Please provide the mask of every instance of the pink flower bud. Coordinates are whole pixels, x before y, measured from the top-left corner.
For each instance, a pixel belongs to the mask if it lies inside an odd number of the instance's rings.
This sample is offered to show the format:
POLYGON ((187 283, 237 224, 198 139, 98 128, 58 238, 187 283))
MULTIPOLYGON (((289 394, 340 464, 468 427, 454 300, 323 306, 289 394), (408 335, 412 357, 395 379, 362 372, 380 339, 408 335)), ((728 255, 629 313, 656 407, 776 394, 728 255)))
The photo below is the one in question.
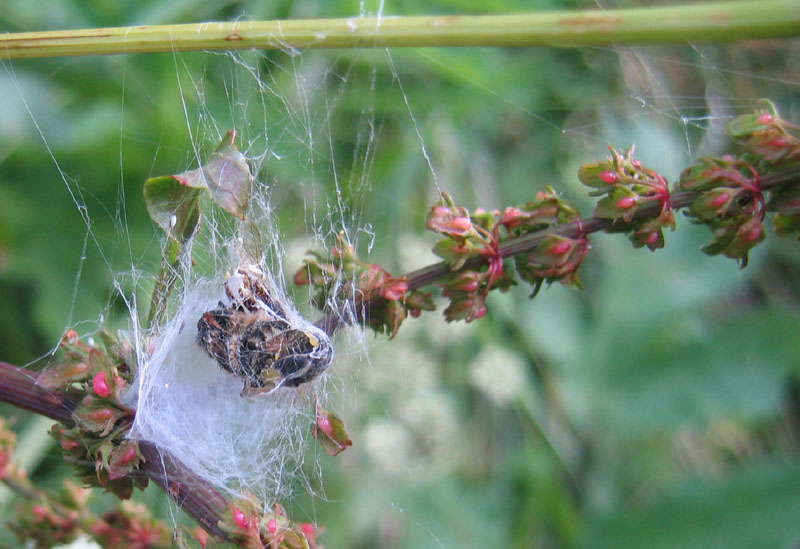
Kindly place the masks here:
POLYGON ((234 507, 232 510, 233 516, 235 522, 240 528, 245 529, 249 527, 249 521, 246 515, 243 511, 239 509, 234 507))
POLYGON ((615 203, 616 207, 621 209, 625 209, 633 207, 636 203, 636 198, 632 196, 626 196, 620 199, 615 203))
POLYGON ((772 124, 774 120, 774 116, 773 115, 768 113, 765 113, 760 115, 757 119, 757 123, 760 124, 765 125, 772 124))
POLYGON ((408 290, 408 283, 402 280, 397 281, 393 281, 388 284, 382 289, 381 293, 384 298, 391 301, 395 301, 401 299, 408 290))
POLYGON ((550 248, 549 253, 555 256, 561 255, 565 253, 571 249, 571 244, 566 241, 560 241, 550 248))
POLYGON ((71 451, 75 449, 79 446, 78 442, 77 442, 73 440, 62 439, 60 442, 60 447, 61 445, 62 449, 67 451, 71 451))
POLYGON ((482 305, 475 315, 475 319, 479 319, 483 317, 486 313, 487 309, 485 305, 482 305))
POLYGON ((656 232, 652 232, 645 238, 644 238, 643 242, 648 245, 653 244, 658 240, 658 233, 656 232))
POLYGON ((754 226, 745 231, 742 235, 742 239, 746 242, 754 242, 759 239, 762 233, 762 228, 758 225, 754 225, 754 226))
POLYGON ((469 218, 461 216, 453 218, 447 225, 448 227, 458 231, 467 231, 473 226, 469 218))
POLYGON ((710 204, 712 207, 717 208, 724 204, 728 201, 730 197, 730 193, 721 193, 712 200, 710 204))
POLYGON ((44 518, 47 514, 47 510, 41 505, 34 505, 32 509, 33 514, 40 518, 44 518))
POLYGON ((470 293, 475 291, 480 287, 480 282, 476 280, 471 280, 461 285, 459 289, 465 292, 470 293))
POLYGON ((444 206, 435 206, 432 211, 434 216, 439 217, 443 217, 448 215, 451 213, 450 209, 444 206))
POLYGON ((273 535, 277 532, 277 522, 275 518, 270 518, 268 521, 266 526, 269 533, 273 535))
POLYGON ((112 392, 107 381, 107 379, 105 371, 101 371, 96 373, 93 379, 92 383, 94 391, 99 397, 104 398, 109 396, 112 392))
POLYGON ((70 343, 74 343, 78 342, 79 338, 79 337, 78 333, 74 330, 70 329, 66 333, 63 338, 64 342, 70 343))
POLYGON ((766 143, 766 145, 777 148, 783 148, 787 146, 788 144, 788 139, 787 139, 783 137, 778 137, 766 143))
POLYGON ((605 183, 610 184, 615 184, 618 180, 618 176, 615 172, 606 170, 599 174, 599 178, 605 183))
POLYGON ((515 207, 507 207, 503 212, 500 221, 501 224, 511 226, 517 226, 521 220, 519 218, 525 214, 521 210, 515 207))
POLYGON ((114 413, 110 408, 103 408, 88 414, 88 417, 94 421, 103 422, 107 421, 113 417, 114 413))
POLYGON ((317 419, 317 427, 324 433, 329 436, 333 437, 333 428, 330 421, 328 415, 323 413, 317 419))
POLYGON ((137 455, 137 449, 135 445, 131 445, 118 460, 118 465, 124 465, 132 461, 137 455))

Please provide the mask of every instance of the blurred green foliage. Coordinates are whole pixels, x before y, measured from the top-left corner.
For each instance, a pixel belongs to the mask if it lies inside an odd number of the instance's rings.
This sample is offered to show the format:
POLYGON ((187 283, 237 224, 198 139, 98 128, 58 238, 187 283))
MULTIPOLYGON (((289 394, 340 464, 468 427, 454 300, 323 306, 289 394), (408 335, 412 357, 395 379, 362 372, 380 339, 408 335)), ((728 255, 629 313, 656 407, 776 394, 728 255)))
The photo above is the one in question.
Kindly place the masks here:
MULTIPOLYGON (((527 201, 549 184, 589 212, 593 207, 574 175, 579 164, 604 158, 607 143, 623 148, 635 142, 642 162, 672 179, 695 157, 725 151, 724 125, 728 117, 749 111, 758 97, 770 97, 788 119, 800 122, 796 40, 739 44, 568 49, 489 49, 243 53, 235 57, 201 53, 0 62, 0 302, 4 318, 0 331, 0 358, 22 365, 48 352, 68 326, 90 334, 102 321, 125 328, 130 318, 122 296, 146 301, 147 279, 119 273, 156 273, 159 255, 158 235, 145 210, 141 189, 145 178, 196 168, 197 155, 206 153, 234 126, 255 155, 270 147, 258 178, 273 188, 272 200, 289 250, 309 246, 311 219, 325 219, 341 185, 341 208, 317 229, 349 228, 369 257, 396 273, 434 261, 432 236, 422 234, 423 219, 439 187, 468 207, 496 208, 527 201), (256 90, 244 66, 257 67, 265 89, 256 90)), ((581 273, 585 292, 554 286, 529 303, 522 288, 489 299, 489 315, 470 325, 446 325, 436 312, 406 324, 397 340, 371 339, 366 359, 356 336, 341 336, 331 378, 355 446, 334 459, 313 448, 310 463, 324 471, 316 495, 285 502, 293 518, 325 524, 324 543, 330 547, 709 547, 786 547, 800 541, 800 408, 799 361, 800 254, 796 244, 770 235, 743 272, 730 260, 698 252, 707 235, 678 216, 678 229, 657 254, 635 249, 620 235, 597 235, 581 273)), ((0 17, 2 32, 184 22, 230 18, 325 17, 359 13, 359 2, 126 1, 113 3, 63 0, 6 3, 0 17)), ((54 447, 42 443, 41 423, 7 407, 2 413, 18 416, 25 467, 45 487, 70 474, 54 447)), ((519 11, 595 5, 585 1, 423 2, 385 1, 386 14, 519 11)), ((4 522, 13 515, 9 494, 0 494, 4 522)), ((150 505, 164 506, 164 496, 154 493, 150 505)))

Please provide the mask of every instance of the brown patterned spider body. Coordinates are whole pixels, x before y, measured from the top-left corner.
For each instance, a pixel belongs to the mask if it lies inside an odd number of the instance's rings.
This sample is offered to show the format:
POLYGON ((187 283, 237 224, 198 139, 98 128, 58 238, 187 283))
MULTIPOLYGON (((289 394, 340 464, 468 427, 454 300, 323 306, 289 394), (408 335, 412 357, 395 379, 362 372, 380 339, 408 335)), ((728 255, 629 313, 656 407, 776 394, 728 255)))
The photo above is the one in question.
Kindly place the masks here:
POLYGON ((254 265, 244 265, 225 283, 225 291, 231 303, 227 306, 220 302, 217 308, 205 312, 198 321, 197 343, 224 369, 244 379, 243 397, 272 391, 281 386, 295 387, 313 379, 325 370, 332 360, 333 350, 329 339, 321 330, 309 324, 299 328, 292 326, 286 312, 286 308, 270 289, 261 269, 254 265))

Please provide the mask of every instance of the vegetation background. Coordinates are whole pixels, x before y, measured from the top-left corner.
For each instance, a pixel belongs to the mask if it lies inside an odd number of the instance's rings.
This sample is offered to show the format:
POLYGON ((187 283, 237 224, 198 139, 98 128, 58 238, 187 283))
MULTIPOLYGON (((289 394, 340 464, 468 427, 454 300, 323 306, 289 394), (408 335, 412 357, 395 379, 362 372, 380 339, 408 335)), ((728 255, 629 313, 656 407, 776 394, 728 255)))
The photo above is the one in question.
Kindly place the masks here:
MULTIPOLYGON (((800 544, 800 314, 800 248, 771 234, 742 272, 731 259, 704 256, 698 248, 710 235, 680 218, 662 251, 633 250, 625 236, 597 234, 582 271, 583 293, 554 285, 529 302, 523 287, 490 298, 488 316, 470 325, 446 325, 437 312, 407 323, 396 340, 373 339, 366 363, 343 336, 331 375, 344 390, 340 407, 355 445, 336 459, 320 455, 309 462, 322 469, 322 498, 301 495, 286 503, 292 517, 325 525, 322 541, 329 547, 710 547, 788 547, 800 544)), ((385 51, 305 52, 301 64, 287 52, 270 52, 259 62, 277 85, 289 85, 322 65, 349 90, 333 110, 326 90, 308 96, 309 113, 330 113, 331 154, 341 162, 345 204, 377 236, 368 257, 397 273, 432 262, 433 235, 423 234, 424 217, 437 192, 416 132, 422 136, 440 186, 466 207, 496 208, 525 202, 549 184, 590 213, 592 205, 574 176, 578 164, 603 159, 607 143, 622 148, 636 142, 640 160, 672 179, 698 155, 725 152, 724 118, 752 110, 758 97, 772 98, 785 118, 800 123, 800 43, 796 40, 728 44, 566 49, 417 49, 385 51), (373 106, 378 126, 370 172, 351 157, 363 155, 364 102, 373 106)), ((195 167, 183 100, 192 108, 192 90, 180 89, 179 73, 202 77, 230 71, 231 57, 196 53, 32 60, 0 64, 0 359, 23 365, 51 350, 67 326, 90 333, 101 314, 111 325, 126 327, 128 312, 112 285, 115 273, 129 270, 131 256, 144 271, 156 270, 160 243, 140 196, 145 178, 195 167), (91 236, 67 187, 77 191, 92 227, 91 236)), ((356 1, 238 2, 223 0, 30 1, 2 3, 0 32, 223 20, 348 16, 360 12, 356 1)), ((296 269, 307 235, 307 215, 294 184, 308 169, 285 143, 287 155, 264 165, 289 251, 287 268, 296 269)), ((1 414, 18 417, 19 459, 39 485, 56 487, 70 472, 47 433, 48 421, 5 407, 1 414)), ((384 14, 483 13, 597 7, 592 1, 385 1, 384 14)), ((206 86, 205 103, 223 112, 231 90, 206 86)), ((137 496, 169 517, 170 505, 155 488, 137 496)), ((0 522, 14 518, 13 495, 0 492, 0 522)), ((0 531, 1 545, 16 545, 8 529, 0 531)), ((649 4, 613 0, 604 8, 649 4)), ((112 499, 98 497, 96 506, 114 505, 112 499)), ((204 147, 220 137, 204 135, 204 147)))

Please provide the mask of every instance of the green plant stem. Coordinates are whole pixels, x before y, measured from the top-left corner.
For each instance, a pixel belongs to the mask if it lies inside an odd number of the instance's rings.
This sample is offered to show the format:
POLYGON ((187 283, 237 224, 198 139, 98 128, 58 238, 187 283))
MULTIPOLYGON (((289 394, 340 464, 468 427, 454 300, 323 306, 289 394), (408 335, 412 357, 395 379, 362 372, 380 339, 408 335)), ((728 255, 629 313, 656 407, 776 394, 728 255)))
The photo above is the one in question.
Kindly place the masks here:
MULTIPOLYGON (((526 234, 506 240, 499 245, 498 250, 501 257, 505 258, 532 250, 548 236, 552 234, 572 238, 612 228, 613 220, 592 217, 526 234)), ((421 268, 405 275, 409 291, 420 289, 443 280, 462 270, 472 270, 486 263, 486 258, 482 256, 470 259, 457 271, 453 271, 450 266, 444 261, 421 268)), ((776 186, 791 183, 800 185, 800 168, 790 169, 765 175, 760 178, 760 189, 767 190, 776 186)), ((336 311, 328 314, 316 322, 317 326, 329 335, 335 334, 345 323, 345 316, 336 311)), ((690 206, 699 194, 691 191, 671 194, 670 201, 672 209, 677 210, 690 206)), ((655 217, 661 210, 661 202, 656 200, 637 209, 633 219, 637 220, 655 217)), ((353 305, 357 320, 361 321, 369 313, 370 303, 357 302, 353 305)))
POLYGON ((730 41, 749 39, 790 37, 800 35, 800 3, 796 0, 752 0, 611 10, 564 11, 497 15, 458 15, 395 17, 390 16, 303 20, 245 21, 153 26, 144 26, 23 33, 0 35, 0 58, 10 59, 83 55, 143 53, 200 50, 393 47, 454 46, 577 46, 631 43, 730 41))

